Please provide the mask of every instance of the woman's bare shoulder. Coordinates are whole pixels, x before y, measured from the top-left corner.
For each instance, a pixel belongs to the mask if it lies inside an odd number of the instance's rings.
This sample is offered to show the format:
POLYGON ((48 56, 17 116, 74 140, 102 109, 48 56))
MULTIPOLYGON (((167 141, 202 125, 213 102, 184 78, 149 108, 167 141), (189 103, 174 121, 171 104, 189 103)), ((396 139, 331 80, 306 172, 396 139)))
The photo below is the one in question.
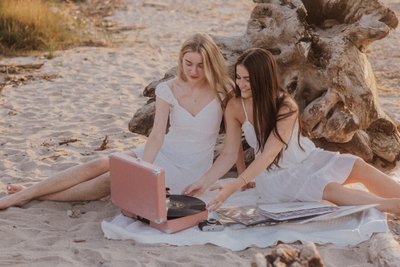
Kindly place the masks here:
POLYGON ((297 103, 290 95, 286 95, 283 100, 283 104, 280 109, 279 113, 296 112, 298 111, 298 107, 297 103))
POLYGON ((226 118, 231 118, 240 122, 242 122, 244 119, 244 113, 240 97, 234 97, 229 100, 229 101, 226 108, 225 113, 226 118))
POLYGON ((175 78, 173 78, 169 80, 165 81, 165 82, 171 89, 177 85, 179 80, 176 76, 175 78))
POLYGON ((227 106, 227 110, 233 111, 238 110, 241 106, 241 104, 240 97, 237 97, 235 96, 230 99, 229 100, 227 106))

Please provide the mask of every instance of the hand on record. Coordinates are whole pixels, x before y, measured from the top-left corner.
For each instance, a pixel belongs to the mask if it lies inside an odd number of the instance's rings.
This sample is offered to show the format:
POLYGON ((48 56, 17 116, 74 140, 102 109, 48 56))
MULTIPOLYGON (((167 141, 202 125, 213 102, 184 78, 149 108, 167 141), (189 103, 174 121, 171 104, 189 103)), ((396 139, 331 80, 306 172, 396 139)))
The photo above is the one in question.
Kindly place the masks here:
POLYGON ((204 182, 200 181, 196 181, 198 182, 193 183, 185 188, 182 193, 183 195, 194 196, 199 196, 203 194, 206 191, 207 187, 204 182))

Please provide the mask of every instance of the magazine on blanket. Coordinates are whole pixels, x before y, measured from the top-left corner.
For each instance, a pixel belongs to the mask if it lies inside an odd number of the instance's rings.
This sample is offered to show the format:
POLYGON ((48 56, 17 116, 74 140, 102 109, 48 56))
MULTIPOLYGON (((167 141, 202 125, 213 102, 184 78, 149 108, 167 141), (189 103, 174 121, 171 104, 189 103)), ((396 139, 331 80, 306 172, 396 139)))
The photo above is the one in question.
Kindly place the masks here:
POLYGON ((354 213, 371 208, 376 206, 377 204, 352 206, 337 206, 330 203, 310 202, 290 202, 286 203, 282 203, 253 205, 237 207, 221 208, 217 210, 221 223, 226 224, 240 224, 247 227, 259 225, 265 226, 278 224, 287 222, 304 223, 314 221, 318 221, 339 218, 354 213))
POLYGON ((294 219, 305 218, 307 217, 320 215, 332 212, 339 209, 339 207, 330 203, 314 202, 288 202, 284 203, 264 204, 258 205, 259 210, 261 208, 263 215, 275 220, 280 221, 284 221, 294 219))

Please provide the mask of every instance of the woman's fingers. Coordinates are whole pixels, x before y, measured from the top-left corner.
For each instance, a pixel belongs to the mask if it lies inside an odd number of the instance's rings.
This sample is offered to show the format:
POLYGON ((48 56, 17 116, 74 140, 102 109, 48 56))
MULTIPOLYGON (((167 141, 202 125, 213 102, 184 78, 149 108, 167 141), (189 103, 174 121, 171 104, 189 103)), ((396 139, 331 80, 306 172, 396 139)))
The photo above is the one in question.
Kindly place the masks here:
POLYGON ((226 189, 223 185, 219 185, 219 189, 222 191, 208 204, 207 205, 207 209, 210 211, 215 211, 223 204, 226 199, 226 189))
POLYGON ((198 194, 199 192, 199 190, 197 189, 190 189, 186 191, 182 194, 189 196, 194 196, 198 194))
POLYGON ((232 195, 235 191, 239 189, 234 181, 233 183, 223 184, 221 184, 213 186, 215 189, 219 189, 220 191, 216 197, 207 205, 207 207, 210 211, 214 211, 218 209, 224 202, 224 201, 232 195))
POLYGON ((201 186, 198 186, 197 184, 193 184, 188 186, 183 190, 182 194, 184 195, 193 196, 197 194, 198 194, 201 189, 201 186))
POLYGON ((184 189, 182 192, 183 195, 191 195, 191 194, 193 190, 191 187, 192 186, 189 186, 185 188, 184 189))
POLYGON ((188 187, 185 187, 181 193, 181 194, 186 195, 187 195, 191 192, 190 187, 191 186, 186 186, 188 187))
POLYGON ((250 182, 246 184, 247 185, 242 186, 241 190, 243 191, 247 189, 255 188, 256 185, 255 182, 250 182))
POLYGON ((223 185, 219 184, 214 184, 216 185, 211 186, 209 190, 209 191, 222 190, 223 189, 223 185))
POLYGON ((215 211, 221 206, 223 202, 220 200, 214 199, 213 201, 207 204, 207 208, 209 212, 215 211))

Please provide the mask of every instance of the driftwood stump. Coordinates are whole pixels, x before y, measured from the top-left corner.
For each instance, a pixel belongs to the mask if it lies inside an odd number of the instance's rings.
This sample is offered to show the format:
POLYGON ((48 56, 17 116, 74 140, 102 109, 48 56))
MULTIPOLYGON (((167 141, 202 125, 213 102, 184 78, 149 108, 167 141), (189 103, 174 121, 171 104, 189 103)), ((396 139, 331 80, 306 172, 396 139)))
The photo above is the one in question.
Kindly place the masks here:
POLYGON ((324 264, 320 255, 314 243, 307 243, 300 248, 296 248, 292 246, 285 244, 281 244, 272 250, 270 254, 264 255, 260 253, 255 254, 254 258, 251 264, 251 267, 323 267, 324 264))
MULTIPOLYGON (((249 19, 247 29, 241 36, 231 37, 212 36, 223 52, 232 72, 235 60, 245 50, 252 47, 261 47, 271 51, 281 68, 282 84, 292 95, 297 102, 301 111, 301 118, 305 131, 318 146, 328 149, 355 154, 370 162, 378 160, 388 163, 395 163, 400 157, 400 134, 395 122, 383 111, 379 103, 374 75, 366 54, 367 49, 372 42, 383 38, 398 26, 398 20, 394 12, 384 6, 377 0, 339 0, 335 1, 321 0, 254 0, 256 4, 249 19)), ((151 129, 153 112, 149 111, 152 107, 144 107, 135 114, 129 125, 130 131, 147 135, 151 129)), ((144 96, 154 97, 154 88, 160 82, 174 77, 176 68, 170 70, 162 80, 151 83, 145 90, 144 96)))

